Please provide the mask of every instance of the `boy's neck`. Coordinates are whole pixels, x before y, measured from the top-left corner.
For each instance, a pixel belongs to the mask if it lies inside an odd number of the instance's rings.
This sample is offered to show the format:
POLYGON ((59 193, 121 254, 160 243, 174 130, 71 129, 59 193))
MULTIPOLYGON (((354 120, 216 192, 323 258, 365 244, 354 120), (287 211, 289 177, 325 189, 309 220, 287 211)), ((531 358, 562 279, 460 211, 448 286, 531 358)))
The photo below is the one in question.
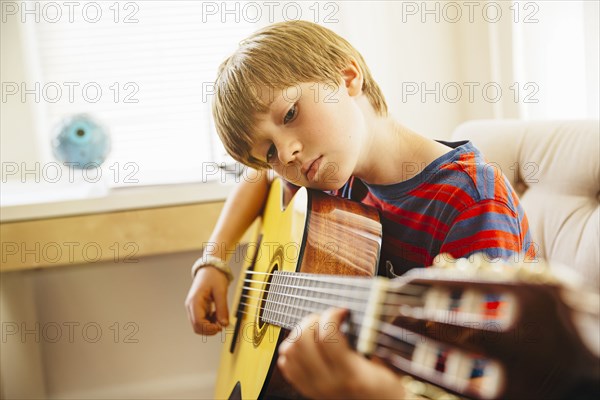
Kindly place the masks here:
POLYGON ((375 184, 386 185, 398 183, 409 179, 417 175, 429 164, 452 149, 447 146, 419 134, 402 125, 391 116, 383 117, 367 112, 365 116, 369 130, 361 159, 355 171, 355 175, 368 184, 375 184))

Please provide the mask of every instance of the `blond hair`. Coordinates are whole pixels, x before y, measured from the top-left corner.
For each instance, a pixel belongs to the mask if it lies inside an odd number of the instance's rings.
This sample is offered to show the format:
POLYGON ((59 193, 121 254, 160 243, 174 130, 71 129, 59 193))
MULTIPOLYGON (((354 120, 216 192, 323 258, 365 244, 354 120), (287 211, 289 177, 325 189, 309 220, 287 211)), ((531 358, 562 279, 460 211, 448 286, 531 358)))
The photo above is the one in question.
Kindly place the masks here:
POLYGON ((311 82, 338 84, 344 70, 351 60, 355 60, 364 76, 362 90, 377 114, 383 116, 387 116, 387 106, 381 90, 373 78, 361 54, 347 41, 330 30, 314 23, 303 21, 288 21, 271 25, 256 32, 240 43, 238 49, 220 65, 215 83, 215 96, 212 110, 217 132, 227 151, 235 160, 255 168, 269 168, 268 164, 252 156, 250 151, 256 131, 256 115, 267 112, 273 99, 266 99, 261 91, 279 90, 302 83, 311 82))

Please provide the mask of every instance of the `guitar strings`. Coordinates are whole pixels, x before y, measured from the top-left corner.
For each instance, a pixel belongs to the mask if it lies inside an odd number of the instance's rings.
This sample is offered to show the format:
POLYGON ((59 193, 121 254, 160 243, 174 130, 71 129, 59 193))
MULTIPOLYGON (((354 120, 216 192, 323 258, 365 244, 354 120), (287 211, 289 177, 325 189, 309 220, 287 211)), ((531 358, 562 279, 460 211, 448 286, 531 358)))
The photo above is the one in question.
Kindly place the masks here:
MULTIPOLYGON (((378 314, 381 317, 409 316, 418 319, 427 318, 428 320, 445 323, 453 323, 472 324, 481 322, 481 315, 476 312, 470 312, 458 310, 429 310, 425 309, 422 298, 415 298, 411 296, 405 296, 387 292, 387 296, 393 296, 394 302, 386 301, 382 303, 382 307, 378 314)), ((318 298, 285 294, 286 298, 294 297, 295 299, 307 301, 322 307, 303 307, 298 304, 277 301, 273 299, 263 298, 265 306, 251 304, 251 300, 259 300, 261 297, 245 294, 240 295, 249 301, 240 301, 239 305, 244 307, 251 306, 259 311, 268 311, 292 318, 301 318, 313 312, 322 312, 331 307, 336 307, 346 309, 354 313, 364 314, 366 306, 365 301, 357 304, 363 308, 354 308, 346 303, 324 302, 322 298, 318 298), (297 311, 303 312, 301 310, 308 311, 303 315, 298 315, 297 311), (278 306, 282 306, 288 309, 282 311, 278 306)), ((504 321, 497 320, 493 326, 490 325, 490 330, 491 328, 504 330, 506 327, 504 321)), ((249 287, 245 289, 262 292, 267 292, 267 290, 249 287)))
MULTIPOLYGON (((344 283, 337 276, 322 276, 316 277, 297 274, 282 274, 280 282, 268 282, 245 278, 242 295, 246 300, 240 300, 238 307, 244 307, 239 312, 251 320, 258 317, 267 323, 281 326, 287 329, 294 329, 301 318, 314 312, 319 313, 331 306, 337 306, 350 311, 349 321, 360 321, 364 320, 366 304, 372 285, 368 278, 343 277, 344 283), (303 294, 325 295, 327 298, 303 296, 296 293, 277 293, 274 289, 285 288, 293 290, 301 290, 303 294), (335 286, 324 286, 312 287, 290 284, 290 281, 302 283, 305 279, 335 286), (271 322, 258 314, 266 309, 270 312, 269 316, 277 315, 283 316, 283 320, 271 322), (276 301, 277 295, 293 298, 292 302, 305 301, 302 305, 276 301), (275 307, 282 306, 289 310, 267 309, 267 304, 275 307), (261 297, 259 293, 273 293, 272 299, 261 297), (266 288, 247 286, 254 283, 261 284, 266 288), (349 280, 359 285, 348 285, 349 280), (310 307, 307 302, 316 304, 310 307), (254 293, 259 295, 247 294, 254 293), (342 297, 345 301, 341 302, 342 297)), ((381 320, 371 328, 377 333, 371 343, 376 346, 371 354, 387 360, 396 368, 408 373, 415 372, 412 358, 418 342, 436 341, 403 327, 381 320), (385 349, 392 350, 391 354, 385 352, 385 349)), ((386 301, 382 303, 382 312, 377 314, 381 317, 407 314, 415 316, 415 310, 424 316, 423 299, 427 286, 421 285, 403 284, 398 287, 404 291, 400 294, 386 289, 386 301), (403 310, 398 308, 403 306, 408 308, 403 310), (406 310, 413 310, 412 314, 406 310)), ((478 317, 477 313, 467 313, 463 311, 438 310, 439 318, 433 318, 443 323, 449 316, 478 317)), ((350 330, 344 334, 349 339, 356 339, 359 335, 359 330, 350 330)), ((438 374, 435 370, 430 368, 419 368, 420 374, 433 375, 438 374)), ((274 273, 258 273, 248 270, 246 275, 252 274, 272 276, 279 275, 274 273)), ((442 346, 449 345, 438 342, 442 346)))
MULTIPOLYGON (((257 304, 255 305, 248 302, 240 302, 240 306, 253 306, 257 311, 261 312, 267 311, 276 313, 285 316, 293 317, 299 319, 314 312, 320 312, 325 311, 326 307, 319 308, 317 307, 304 307, 297 305, 289 305, 288 307, 293 309, 289 311, 307 311, 307 313, 301 316, 295 314, 287 313, 284 311, 276 309, 268 309, 265 305, 265 307, 260 306, 257 304)), ((354 313, 364 314, 364 309, 356 308, 345 306, 344 308, 354 313)), ((283 304, 265 298, 263 302, 274 304, 275 306, 283 304)), ((241 297, 245 297, 251 300, 257 298, 245 294, 241 297)), ((322 305, 325 303, 314 301, 312 302, 322 305)), ((329 303, 327 306, 331 306, 329 303)))
MULTIPOLYGON (((274 288, 281 288, 298 289, 314 293, 324 294, 330 296, 334 295, 339 298, 346 298, 355 301, 361 301, 361 299, 357 297, 357 291, 350 289, 344 289, 321 287, 313 287, 294 285, 287 283, 277 283, 272 282, 264 284, 274 288)), ((265 292, 272 292, 275 294, 284 294, 282 293, 273 292, 273 289, 269 290, 248 286, 244 286, 243 289, 258 290, 265 292)), ((245 279, 244 282, 249 284, 256 283, 261 284, 265 282, 249 279, 245 279)), ((365 301, 368 297, 368 291, 362 292, 367 295, 362 298, 365 301)))
MULTIPOLYGON (((294 297, 298 299, 307 300, 311 303, 313 303, 317 306, 311 306, 306 303, 302 305, 285 303, 280 302, 265 297, 261 303, 252 304, 245 301, 239 303, 238 307, 243 306, 245 310, 250 306, 254 309, 255 313, 266 311, 283 316, 287 320, 283 323, 292 322, 288 319, 293 318, 300 320, 305 316, 315 312, 322 312, 327 308, 333 306, 339 306, 349 310, 353 316, 359 315, 364 318, 366 303, 361 301, 359 309, 348 304, 341 304, 328 302, 324 302, 322 298, 312 298, 304 296, 294 296, 286 295, 286 297, 294 297), (282 305, 288 308, 288 310, 282 310, 276 307, 282 305), (267 309, 269 303, 275 306, 274 308, 267 309), (263 301, 266 305, 262 306, 263 301)), ((380 316, 398 316, 398 311, 397 306, 402 305, 410 307, 407 300, 416 300, 411 297, 395 295, 396 300, 402 296, 402 301, 398 303, 391 303, 387 302, 383 303, 386 309, 393 308, 392 312, 379 313, 380 316)), ((243 293, 241 297, 251 300, 258 300, 259 297, 243 293)), ((254 290, 262 292, 268 292, 262 289, 247 287, 248 290, 254 290)), ((419 305, 422 303, 419 301, 419 305)))
MULTIPOLYGON (((426 341, 430 341, 431 350, 439 351, 440 348, 460 350, 456 345, 452 345, 432 339, 410 330, 384 321, 379 321, 379 325, 374 330, 377 334, 376 338, 370 342, 376 346, 369 355, 375 356, 385 360, 394 367, 401 371, 418 376, 431 382, 435 382, 439 385, 448 387, 449 382, 442 382, 438 381, 445 372, 441 372, 435 369, 435 364, 427 365, 424 360, 415 364, 418 361, 413 360, 416 348, 420 345, 425 345, 426 341), (416 367, 418 364, 418 371, 416 367)), ((358 334, 354 331, 344 332, 344 336, 349 339, 354 340, 358 338, 358 334)), ((256 313, 249 311, 242 311, 242 314, 249 316, 251 318, 256 317, 256 313)), ((290 330, 294 330, 295 326, 290 325, 282 327, 290 330)), ((460 387, 452 387, 460 392, 460 387)))
MULTIPOLYGON (((406 352, 407 345, 415 347, 419 339, 423 340, 423 336, 409 330, 392 324, 382 320, 381 319, 375 331, 379 334, 373 342, 373 343, 379 346, 383 346, 398 352, 406 352)), ((251 310, 247 309, 240 312, 250 317, 250 319, 257 317, 257 314, 251 310)), ((277 326, 285 325, 281 327, 291 330, 293 330, 296 325, 288 322, 283 322, 277 326)), ((350 331, 344 334, 349 338, 356 339, 359 335, 353 331, 350 331)), ((273 313, 279 314, 285 316, 289 315, 273 309, 273 313)), ((324 311, 314 307, 311 311, 315 312, 324 311)), ((351 318, 356 319, 356 314, 350 313, 351 318)), ((254 307, 255 311, 258 307, 254 307)))
MULTIPOLYGON (((249 300, 247 301, 241 301, 239 305, 245 309, 252 307, 255 314, 265 310, 283 317, 278 322, 289 325, 293 319, 299 320, 308 315, 315 312, 319 313, 332 306, 337 306, 349 310, 354 317, 364 318, 366 304, 361 302, 359 308, 351 306, 350 304, 341 304, 334 302, 322 301, 322 298, 312 298, 304 296, 284 295, 287 297, 294 297, 301 300, 306 300, 311 303, 315 303, 315 307, 305 303, 302 305, 278 302, 272 299, 263 298, 264 306, 260 303, 253 304, 248 301, 256 300, 260 298, 246 293, 241 296, 249 300), (282 310, 276 306, 285 306, 288 310, 282 310), (272 308, 267 308, 270 304, 272 308)), ((381 317, 394 317, 404 314, 420 319, 425 315, 422 300, 407 296, 393 294, 395 302, 391 302, 387 301, 383 303, 383 311, 377 314, 381 317), (408 307, 412 313, 399 309, 399 306, 408 307)), ((439 322, 460 321, 465 321, 469 322, 478 321, 480 316, 476 313, 460 311, 439 310, 434 312, 426 312, 428 318, 439 322)), ((382 320, 383 326, 386 329, 384 333, 391 336, 396 336, 404 332, 403 328, 399 328, 395 325, 391 324, 386 324, 382 320)), ((262 289, 248 287, 247 290, 252 290, 262 292, 268 292, 262 289)))
MULTIPOLYGON (((379 314, 383 316, 391 316, 398 315, 398 306, 409 305, 418 306, 423 304, 422 299, 408 295, 404 295, 393 293, 388 293, 387 296, 393 298, 393 302, 387 301, 381 304, 385 311, 379 314)), ((282 295, 286 298, 291 298, 299 300, 322 304, 332 307, 350 309, 348 302, 337 302, 333 298, 329 298, 302 296, 295 294, 288 293, 284 294, 273 292, 273 296, 282 295), (335 301, 323 301, 325 300, 333 300, 335 301)), ((286 302, 282 302, 264 297, 264 301, 275 306, 282 306, 290 308, 297 308, 299 305, 286 302)), ((269 293, 269 291, 264 289, 244 286, 245 291, 250 291, 264 293, 269 293)), ((365 306, 368 296, 361 299, 351 299, 355 302, 365 306)), ((251 300, 260 300, 261 296, 245 295, 241 295, 251 300)), ((244 303, 241 302, 240 305, 248 305, 248 302, 244 303)), ((262 307, 261 310, 267 309, 266 307, 262 307)), ((314 290, 307 290, 306 291, 311 292, 314 290)), ((317 292, 320 293, 328 293, 324 292, 317 292)), ((352 311, 359 311, 355 309, 352 311)))
MULTIPOLYGON (((238 306, 246 307, 250 306, 260 313, 265 311, 281 315, 285 318, 293 318, 300 319, 312 313, 325 311, 328 307, 336 307, 346 309, 352 313, 364 315, 366 304, 361 304, 362 308, 354 308, 346 304, 333 304, 306 298, 310 302, 315 303, 322 307, 304 307, 300 305, 279 302, 265 298, 263 300, 265 306, 250 303, 250 301, 258 299, 257 297, 242 293, 242 297, 248 299, 249 301, 241 301, 238 306), (281 305, 288 309, 284 310, 276 308, 281 305)), ((416 307, 409 304, 405 301, 396 304, 384 303, 383 310, 377 314, 381 317, 393 317, 401 315, 409 315, 418 319, 425 315, 423 307, 417 307, 423 304, 419 301, 416 307), (405 310, 399 310, 403 306, 410 307, 414 312, 410 313, 405 310)), ((450 319, 448 315, 452 315, 452 320, 470 322, 478 321, 478 314, 459 311, 440 311, 426 313, 432 319, 439 322, 445 322, 450 319)))
MULTIPOLYGON (((393 350, 398 353, 406 353, 407 346, 415 347, 418 341, 431 340, 419 334, 401 326, 396 325, 380 319, 373 330, 379 334, 373 342, 378 346, 383 346, 393 350)), ((294 311, 302 310, 304 315, 291 315, 276 309, 270 310, 272 314, 278 314, 286 318, 295 317, 296 321, 285 320, 281 321, 275 321, 275 325, 278 325, 288 329, 294 329, 295 323, 305 316, 314 312, 320 312, 324 311, 325 307, 300 307, 296 305, 292 305, 294 311)), ((241 313, 252 318, 258 317, 257 312, 264 309, 257 304, 239 303, 245 307, 241 313)), ((364 318, 365 309, 353 309, 346 307, 350 312, 350 319, 355 321, 364 318)), ((345 335, 350 338, 356 338, 358 335, 353 331, 349 331, 345 335)), ((388 314, 391 316, 398 316, 398 311, 388 314)), ((323 306, 323 302, 311 301, 318 305, 323 306)), ((470 313, 458 312, 453 313, 460 314, 471 315, 470 313)), ((247 295, 244 296, 253 300, 257 298, 247 295)), ((265 298, 265 302, 273 302, 269 300, 265 298)), ((441 313, 446 316, 449 313, 441 313)), ((273 323, 266 320, 264 321, 268 323, 273 323)), ((409 360, 409 358, 402 356, 404 358, 409 360)))
MULTIPOLYGON (((306 301, 324 304, 335 307, 348 308, 348 301, 358 303, 365 306, 370 295, 369 291, 359 293, 346 289, 324 288, 326 287, 317 288, 279 283, 271 283, 264 284, 272 286, 270 290, 248 286, 243 286, 243 290, 261 293, 271 293, 273 298, 280 296, 297 300, 306 301), (298 293, 280 293, 272 289, 284 288, 297 289, 303 291, 302 295, 298 293), (352 297, 344 295, 349 292, 353 295, 352 297), (341 300, 342 296, 345 300, 341 300), (317 294, 310 296, 306 295, 317 294)), ((386 302, 382 304, 386 310, 384 315, 395 315, 398 313, 397 306, 408 305, 422 305, 423 301, 421 298, 423 291, 423 286, 417 285, 417 290, 412 290, 415 289, 405 284, 406 293, 394 291, 386 294, 386 302)), ((294 307, 296 305, 286 302, 282 302, 272 299, 267 301, 276 306, 294 307)), ((265 283, 263 282, 249 279, 245 279, 245 283, 265 283)), ((254 299, 258 300, 261 296, 245 296, 250 299, 254 299)))
MULTIPOLYGON (((352 280, 360 280, 368 283, 370 280, 369 286, 362 287, 364 296, 357 298, 357 292, 347 289, 338 289, 330 287, 316 287, 292 285, 284 282, 290 278, 297 280, 307 280, 318 281, 316 274, 286 273, 259 273, 266 275, 283 275, 283 282, 265 282, 246 278, 243 282, 271 285, 275 288, 287 288, 303 290, 305 294, 317 294, 312 296, 301 296, 296 293, 279 293, 274 291, 248 286, 243 286, 244 290, 264 293, 273 292, 273 297, 278 296, 324 304, 329 306, 350 309, 345 301, 341 303, 321 301, 325 299, 332 300, 342 297, 364 305, 368 299, 372 281, 368 278, 352 277, 338 277, 334 275, 322 275, 327 279, 339 286, 347 286, 341 281, 352 280), (344 296, 336 293, 347 293, 350 291, 354 296, 344 296), (319 296, 324 294, 325 297, 319 296)), ((394 284, 387 290, 386 299, 379 314, 381 316, 396 316, 400 313, 421 319, 426 314, 428 319, 443 322, 450 320, 455 322, 472 323, 481 322, 481 315, 476 312, 469 312, 462 310, 425 310, 423 295, 428 287, 421 284, 403 284, 399 285, 394 284), (398 308, 404 306, 412 306, 410 313, 398 308)), ((295 307, 298 305, 274 300, 267 301, 275 306, 295 307)), ((504 326, 506 321, 496 321, 500 327, 504 326)), ((255 296, 245 296, 249 299, 259 299, 255 296)), ((240 303, 244 305, 248 303, 240 303)))
MULTIPOLYGON (((251 284, 255 283, 262 284, 266 288, 261 288, 244 285, 240 301, 238 307, 244 307, 239 312, 252 318, 256 318, 260 312, 270 311, 269 317, 276 315, 283 317, 279 320, 271 318, 271 322, 263 316, 258 317, 264 321, 290 329, 304 317, 312 313, 319 313, 332 306, 348 309, 352 320, 360 320, 364 319, 366 304, 372 284, 372 279, 368 278, 294 273, 288 273, 277 271, 273 273, 250 271, 246 271, 246 275, 278 276, 280 282, 269 282, 246 278, 243 283, 251 284), (272 289, 285 288, 296 290, 302 290, 304 295, 313 293, 320 297, 325 294, 326 298, 305 296, 294 293, 278 293, 272 289), (309 281, 338 286, 338 288, 327 286, 313 287, 290 284, 290 281, 298 282, 309 281), (278 295, 288 298, 293 298, 292 302, 305 301, 301 304, 292 304, 275 300, 278 295), (271 299, 263 297, 251 294, 254 293, 272 293, 271 299), (346 298, 344 302, 340 302, 339 298, 346 298), (307 302, 315 304, 311 307, 307 302), (288 308, 283 310, 277 306, 288 308), (356 283, 350 286, 349 282, 356 283), (253 299, 256 303, 250 304, 253 299)), ((400 313, 399 307, 404 306, 414 310, 422 311, 422 307, 413 307, 423 305, 422 296, 426 287, 422 285, 404 284, 397 289, 407 293, 388 292, 386 296, 387 300, 382 304, 383 312, 379 313, 380 317, 394 317, 407 312, 400 313)), ((379 345, 384 345, 399 351, 409 345, 415 345, 416 337, 420 335, 399 326, 380 320, 375 331, 379 334, 374 342, 379 345)), ((347 336, 356 337, 355 333, 351 331, 347 336)), ((447 316, 448 312, 443 312, 441 316, 447 316)))
MULTIPOLYGON (((406 331, 411 332, 410 335, 415 336, 420 336, 420 335, 382 320, 378 321, 380 323, 375 331, 388 337, 394 340, 400 341, 405 344, 415 345, 417 341, 417 338, 404 339, 400 339, 401 336, 407 336, 406 331)), ((298 324, 287 322, 281 322, 281 325, 273 324, 291 330, 298 324)), ((252 310, 244 310, 240 313, 251 317, 255 317, 257 316, 256 312, 252 312, 252 310)), ((347 336, 356 338, 358 335, 351 331, 346 334, 347 336)), ((285 316, 289 315, 275 310, 272 312, 285 316)), ((350 317, 357 320, 356 313, 351 313, 350 317)), ((313 312, 323 311, 318 309, 312 309, 313 312)), ((305 314, 308 315, 312 312, 305 314)), ((271 323, 266 321, 264 322, 271 323)))
MULTIPOLYGON (((392 324, 390 324, 382 320, 380 320, 381 333, 388 335, 397 335, 403 332, 402 329, 392 324)), ((264 310, 263 308, 247 303, 240 303, 246 306, 253 306, 251 307, 246 307, 240 313, 256 317, 258 311, 264 310)), ((325 310, 325 308, 311 307, 296 307, 296 309, 302 308, 306 313, 303 315, 293 315, 298 321, 309 314, 321 312, 325 310)), ((292 321, 282 321, 287 317, 292 316, 288 313, 286 313, 279 310, 269 310, 271 313, 278 314, 284 317, 279 321, 284 327, 289 329, 295 325, 292 321)), ((360 319, 364 318, 365 310, 361 309, 348 309, 350 312, 351 318, 356 319, 360 319)))
MULTIPOLYGON (((327 289, 327 291, 320 291, 329 295, 331 290, 338 291, 350 291, 352 295, 349 297, 353 298, 357 293, 353 290, 360 289, 369 292, 373 285, 373 281, 372 277, 341 277, 334 275, 325 275, 281 272, 269 273, 247 271, 252 274, 281 277, 278 282, 272 281, 261 281, 245 277, 244 282, 255 283, 280 287, 284 287, 295 288, 312 291, 319 291, 316 289, 327 289), (325 284, 341 286, 341 289, 335 288, 331 286, 296 286, 290 284, 290 280, 301 281, 299 282, 309 281, 313 281, 319 284, 325 284), (360 283, 360 285, 353 285, 349 283, 360 283)), ((390 282, 390 289, 405 294, 421 295, 426 287, 426 286, 407 283, 402 283, 398 277, 390 282)))
MULTIPOLYGON (((399 357, 403 358, 408 362, 410 362, 412 353, 406 349, 413 349, 416 345, 416 338, 412 340, 408 340, 393 336, 389 331, 394 330, 389 328, 393 328, 398 329, 401 334, 408 336, 401 328, 392 325, 381 321, 381 325, 385 329, 374 329, 378 334, 372 342, 376 347, 372 354, 380 357, 386 359, 385 354, 381 352, 383 347, 393 351, 399 357), (408 357, 403 354, 408 354, 408 357)), ((359 335, 353 331, 344 333, 345 337, 353 341, 357 339, 359 335)), ((248 311, 244 311, 241 313, 252 317, 257 316, 248 311)), ((410 335, 423 338, 421 335, 411 332, 410 335)), ((294 326, 288 326, 283 328, 290 330, 294 330, 294 326)))
MULTIPOLYGON (((257 275, 261 275, 269 277, 282 277, 281 280, 290 279, 294 280, 309 281, 332 284, 348 288, 353 287, 357 289, 363 289, 370 290, 373 284, 373 276, 345 276, 321 274, 288 272, 286 271, 262 272, 247 270, 246 275, 252 274, 257 275)), ((402 289, 404 293, 408 294, 411 292, 419 296, 423 291, 424 285, 405 283, 403 277, 397 277, 388 281, 390 289, 397 290, 402 289)), ((266 285, 272 283, 267 281, 255 281, 266 285)), ((248 281, 249 277, 244 279, 248 281)), ((280 281, 278 284, 282 284, 280 281)))
POLYGON ((370 288, 372 284, 372 276, 346 276, 322 274, 304 273, 283 271, 277 270, 273 272, 264 272, 247 270, 246 275, 250 274, 267 276, 279 276, 283 279, 299 279, 307 281, 326 282, 343 286, 350 286, 358 288, 370 288))
MULTIPOLYGON (((442 309, 426 309, 422 299, 409 296, 398 295, 394 293, 387 293, 387 296, 393 295, 395 302, 383 301, 381 310, 377 313, 379 317, 388 317, 407 316, 418 319, 425 318, 430 321, 443 323, 458 324, 469 326, 483 322, 481 314, 475 311, 450 310, 442 309)), ((299 304, 278 301, 264 297, 262 303, 251 304, 251 300, 259 300, 261 297, 245 294, 241 295, 249 301, 240 301, 239 306, 247 307, 251 306, 258 312, 266 311, 280 315, 288 319, 295 318, 299 320, 312 313, 319 313, 330 307, 337 307, 346 309, 354 314, 364 315, 367 303, 363 302, 358 303, 359 309, 348 304, 343 304, 324 302, 322 298, 315 298, 285 294, 286 298, 294 297, 298 299, 307 301, 316 305, 312 307, 305 302, 306 308, 299 304), (283 305, 284 309, 276 308, 283 305)), ((505 330, 510 325, 504 320, 493 320, 494 324, 490 325, 486 329, 484 324, 480 329, 487 330, 505 330)), ((266 291, 262 289, 248 288, 249 290, 266 291)))
MULTIPOLYGON (((304 311, 304 315, 294 315, 275 309, 267 310, 271 313, 278 314, 284 317, 282 320, 278 321, 289 326, 292 321, 283 321, 284 318, 290 317, 294 318, 298 321, 308 315, 314 313, 322 312, 326 308, 312 307, 302 307, 294 306, 294 310, 300 310, 304 311)), ((380 319, 382 329, 381 332, 391 336, 397 336, 405 331, 403 329, 397 326, 386 322, 380 319)), ((353 309, 346 307, 352 317, 356 317, 362 319, 364 318, 365 310, 363 309, 353 309)), ((260 307, 256 304, 244 303, 239 303, 247 310, 251 305, 255 312, 253 315, 256 316, 257 312, 264 311, 265 307, 260 307)), ((241 311, 249 316, 251 313, 241 311)), ((390 314, 390 316, 394 316, 399 315, 396 313, 394 314, 390 314)), ((265 299, 266 303, 271 301, 265 299)), ((248 295, 244 295, 245 297, 249 297, 248 295)))

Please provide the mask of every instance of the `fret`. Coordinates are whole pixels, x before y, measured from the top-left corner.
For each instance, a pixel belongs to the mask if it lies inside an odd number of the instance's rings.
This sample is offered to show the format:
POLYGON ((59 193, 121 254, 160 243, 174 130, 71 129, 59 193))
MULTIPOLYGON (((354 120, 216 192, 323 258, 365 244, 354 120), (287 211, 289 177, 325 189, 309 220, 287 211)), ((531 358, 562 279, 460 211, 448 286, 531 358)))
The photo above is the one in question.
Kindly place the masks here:
POLYGON ((304 281, 300 279, 296 279, 296 283, 294 288, 292 291, 292 298, 293 318, 292 325, 298 324, 303 317, 302 310, 299 306, 300 304, 299 297, 302 296, 301 290, 302 290, 299 286, 304 286, 304 281))
POLYGON ((282 306, 281 302, 283 298, 283 296, 281 292, 282 288, 283 280, 283 276, 278 273, 273 276, 277 278, 276 291, 275 303, 274 308, 275 312, 273 318, 276 324, 281 325, 282 306))
POLYGON ((267 296, 265 304, 265 310, 268 310, 268 320, 266 321, 273 321, 274 319, 274 299, 276 295, 275 284, 276 280, 276 276, 272 276, 270 283, 268 286, 269 291, 267 294, 267 296))
MULTIPOLYGON (((309 313, 320 312, 323 310, 323 302, 318 299, 319 290, 318 290, 313 293, 313 296, 309 296, 305 294, 304 298, 311 297, 314 299, 310 303, 305 306, 311 310, 305 311, 304 311, 307 316, 309 313)), ((306 281, 307 284, 304 286, 311 287, 317 287, 319 281, 306 281)), ((309 289, 305 289, 306 291, 309 289)))
POLYGON ((276 324, 277 320, 277 307, 279 294, 278 293, 279 286, 278 284, 279 278, 278 274, 273 274, 271 279, 271 283, 269 286, 269 292, 267 295, 267 301, 264 307, 269 310, 268 317, 265 321, 271 323, 276 324))
POLYGON ((322 312, 327 308, 326 303, 326 294, 328 290, 323 281, 317 281, 312 282, 317 290, 314 295, 315 301, 314 307, 316 312, 322 312))
POLYGON ((289 327, 289 310, 292 308, 290 303, 292 298, 291 295, 290 280, 290 276, 286 273, 282 273, 282 287, 281 289, 282 297, 281 301, 282 305, 282 314, 281 316, 282 326, 289 327))
POLYGON ((282 300, 284 300, 284 296, 282 292, 283 288, 284 275, 279 273, 277 275, 277 285, 276 292, 277 294, 275 307, 276 313, 274 316, 274 320, 280 325, 282 324, 282 308, 283 308, 282 304, 282 300))
POLYGON ((285 313, 283 301, 286 299, 283 292, 285 288, 284 286, 285 274, 277 274, 278 279, 276 293, 277 293, 276 304, 276 313, 274 319, 278 325, 282 326, 284 321, 283 320, 285 313))
POLYGON ((327 282, 323 282, 323 285, 327 290, 322 293, 321 296, 322 300, 322 304, 327 304, 332 302, 332 299, 335 303, 335 299, 331 293, 335 290, 335 283, 327 282))
MULTIPOLYGON (((265 298, 265 301, 264 308, 262 311, 262 320, 266 322, 270 322, 271 318, 270 297, 273 295, 272 294, 271 290, 269 290, 265 298)), ((258 305, 260 308, 261 304, 259 301, 258 305)), ((256 311, 259 313, 260 315, 260 311, 256 311)))
POLYGON ((306 311, 304 309, 305 305, 302 299, 306 296, 306 288, 307 284, 306 280, 302 279, 298 277, 296 286, 297 287, 294 293, 295 320, 294 323, 299 324, 302 318, 306 315, 306 311))
POLYGON ((274 318, 278 325, 282 326, 284 321, 283 322, 283 318, 285 314, 284 305, 283 301, 285 300, 285 296, 283 292, 285 288, 284 285, 285 275, 281 274, 277 274, 278 279, 276 293, 277 293, 276 304, 276 314, 274 318))
POLYGON ((282 307, 281 300, 282 302, 283 297, 282 293, 283 277, 279 272, 275 276, 277 279, 276 290, 276 294, 274 308, 275 311, 273 316, 273 320, 279 325, 281 325, 282 307))
POLYGON ((296 299, 298 323, 299 323, 301 319, 310 314, 311 310, 310 309, 311 307, 306 300, 309 296, 309 288, 314 283, 307 280, 302 277, 299 277, 298 282, 297 299, 296 299))
POLYGON ((316 286, 318 290, 316 294, 316 298, 319 303, 320 307, 323 303, 322 299, 324 298, 324 290, 327 289, 326 286, 325 282, 321 281, 317 281, 316 284, 316 286))
MULTIPOLYGON (((273 315, 272 306, 272 300, 274 296, 274 288, 273 281, 276 277, 273 277, 270 284, 266 286, 268 290, 268 292, 266 296, 266 299, 262 316, 263 321, 267 322, 271 322, 272 320, 272 313, 273 315)), ((261 306, 260 302, 258 306, 261 306)))
POLYGON ((292 328, 295 321, 294 315, 295 311, 294 301, 295 297, 294 292, 295 280, 293 274, 286 272, 281 272, 282 280, 281 287, 281 291, 282 295, 280 300, 282 304, 282 315, 280 315, 281 326, 288 329, 292 328))
POLYGON ((283 326, 289 327, 291 323, 291 311, 293 307, 291 303, 294 298, 291 296, 292 290, 292 284, 290 275, 286 274, 284 276, 284 286, 282 289, 284 299, 283 304, 284 313, 283 318, 283 326))
POLYGON ((293 320, 294 325, 299 324, 302 319, 306 314, 306 312, 303 307, 302 298, 306 297, 306 289, 305 289, 307 282, 299 277, 296 277, 295 282, 295 288, 293 292, 293 296, 294 296, 293 300, 294 314, 294 322, 293 320))

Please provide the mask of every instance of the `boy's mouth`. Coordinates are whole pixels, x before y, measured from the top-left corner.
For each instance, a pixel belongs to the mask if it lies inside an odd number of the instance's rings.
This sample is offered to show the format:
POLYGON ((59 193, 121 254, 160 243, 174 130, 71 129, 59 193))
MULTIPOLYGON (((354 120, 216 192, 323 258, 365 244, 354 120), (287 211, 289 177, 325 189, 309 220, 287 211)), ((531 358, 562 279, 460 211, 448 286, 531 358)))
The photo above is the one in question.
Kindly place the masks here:
POLYGON ((301 173, 305 176, 307 180, 312 181, 315 176, 317 173, 322 157, 323 156, 320 156, 315 159, 306 163, 302 166, 301 173))

